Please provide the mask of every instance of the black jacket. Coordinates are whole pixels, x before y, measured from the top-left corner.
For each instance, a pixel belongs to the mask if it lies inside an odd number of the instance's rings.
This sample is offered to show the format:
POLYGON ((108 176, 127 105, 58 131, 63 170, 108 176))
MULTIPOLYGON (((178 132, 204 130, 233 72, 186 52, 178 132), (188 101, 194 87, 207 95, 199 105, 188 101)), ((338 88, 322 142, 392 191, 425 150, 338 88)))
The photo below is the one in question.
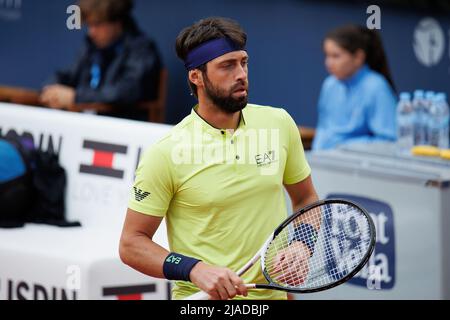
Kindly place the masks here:
POLYGON ((119 40, 108 48, 100 50, 95 47, 91 40, 87 37, 79 55, 72 67, 67 70, 57 72, 51 82, 66 85, 76 89, 76 103, 83 103, 99 102, 114 105, 114 111, 105 115, 140 120, 147 120, 147 112, 137 108, 137 103, 144 101, 150 101, 157 98, 159 78, 162 62, 155 43, 138 30, 133 21, 119 40), (91 87, 91 69, 95 60, 101 67, 101 80, 96 88, 91 87))

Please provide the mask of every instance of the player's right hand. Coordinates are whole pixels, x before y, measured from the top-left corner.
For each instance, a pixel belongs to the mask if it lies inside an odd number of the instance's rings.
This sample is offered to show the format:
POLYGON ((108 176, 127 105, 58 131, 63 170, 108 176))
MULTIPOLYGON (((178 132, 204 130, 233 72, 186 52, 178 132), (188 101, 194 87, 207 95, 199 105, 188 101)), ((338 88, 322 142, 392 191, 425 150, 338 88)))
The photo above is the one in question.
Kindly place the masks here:
POLYGON ((270 271, 271 275, 274 275, 276 280, 293 286, 300 286, 305 280, 309 271, 309 262, 310 252, 307 246, 302 241, 294 241, 290 246, 285 249, 280 251, 273 259, 273 267, 270 271))
POLYGON ((237 295, 247 296, 247 290, 241 278, 234 272, 228 268, 213 266, 200 262, 195 265, 190 274, 190 280, 200 289, 209 294, 211 300, 226 300, 234 298, 237 295))

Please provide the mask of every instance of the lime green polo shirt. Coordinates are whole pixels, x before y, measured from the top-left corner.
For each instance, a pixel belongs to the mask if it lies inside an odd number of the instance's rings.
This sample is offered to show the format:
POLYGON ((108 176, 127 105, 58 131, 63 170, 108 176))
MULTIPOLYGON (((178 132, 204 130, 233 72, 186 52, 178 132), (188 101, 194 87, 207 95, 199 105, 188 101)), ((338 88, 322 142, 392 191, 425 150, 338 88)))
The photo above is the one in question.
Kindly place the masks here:
MULTIPOLYGON (((144 214, 166 218, 169 250, 199 259, 208 264, 227 267, 236 272, 257 252, 271 233, 288 216, 283 184, 292 184, 302 181, 310 175, 310 168, 306 160, 298 128, 295 122, 284 109, 248 104, 242 111, 238 128, 234 131, 214 128, 197 114, 196 108, 164 137, 145 152, 138 166, 129 205, 131 209, 144 214)), ((199 291, 191 282, 176 281, 173 290, 173 299, 181 299, 199 291)), ((286 299, 286 293, 273 290, 250 290, 247 299, 286 299)), ((259 262, 242 276, 245 283, 266 283, 259 262)))

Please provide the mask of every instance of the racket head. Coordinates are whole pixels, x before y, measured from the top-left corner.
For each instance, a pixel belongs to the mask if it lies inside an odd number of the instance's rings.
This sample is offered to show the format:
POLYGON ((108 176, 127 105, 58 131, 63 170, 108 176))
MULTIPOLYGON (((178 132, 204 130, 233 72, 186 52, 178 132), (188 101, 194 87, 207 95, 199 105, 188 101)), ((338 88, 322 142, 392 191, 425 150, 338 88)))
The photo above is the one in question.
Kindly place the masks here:
MULTIPOLYGON (((256 288, 267 288, 281 290, 296 293, 312 293, 332 288, 346 282, 359 272, 369 259, 374 250, 376 238, 376 232, 374 224, 367 211, 356 203, 345 199, 328 199, 316 202, 307 206, 290 216, 274 231, 272 239, 261 252, 261 267, 268 284, 257 284, 256 288), (295 228, 301 221, 305 223, 320 224, 319 230, 313 253, 308 260, 308 271, 304 281, 296 279, 297 275, 290 273, 289 281, 285 281, 283 271, 274 273, 273 261, 280 251, 284 250, 284 254, 289 255, 290 246, 301 231, 295 228), (342 266, 347 267, 342 270, 342 266)), ((306 274, 303 269, 301 273, 306 274)))

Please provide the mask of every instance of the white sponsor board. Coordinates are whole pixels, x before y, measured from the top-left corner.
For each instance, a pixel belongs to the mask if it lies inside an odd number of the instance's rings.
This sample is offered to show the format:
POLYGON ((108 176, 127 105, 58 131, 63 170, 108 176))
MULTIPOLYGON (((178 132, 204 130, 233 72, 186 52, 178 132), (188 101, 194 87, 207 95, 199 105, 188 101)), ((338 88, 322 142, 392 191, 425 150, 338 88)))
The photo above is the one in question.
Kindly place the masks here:
MULTIPOLYGON (((168 282, 143 275, 122 264, 118 255, 119 238, 137 163, 144 150, 170 130, 172 126, 119 119, 0 103, 0 135, 18 134, 32 136, 35 145, 47 149, 51 148, 59 153, 60 161, 67 173, 66 214, 68 220, 81 222, 82 228, 60 228, 52 226, 28 224, 22 229, 0 229, 0 299, 144 299, 166 299, 168 295, 168 282)), ((168 248, 164 222, 153 239, 161 245, 168 248)))

